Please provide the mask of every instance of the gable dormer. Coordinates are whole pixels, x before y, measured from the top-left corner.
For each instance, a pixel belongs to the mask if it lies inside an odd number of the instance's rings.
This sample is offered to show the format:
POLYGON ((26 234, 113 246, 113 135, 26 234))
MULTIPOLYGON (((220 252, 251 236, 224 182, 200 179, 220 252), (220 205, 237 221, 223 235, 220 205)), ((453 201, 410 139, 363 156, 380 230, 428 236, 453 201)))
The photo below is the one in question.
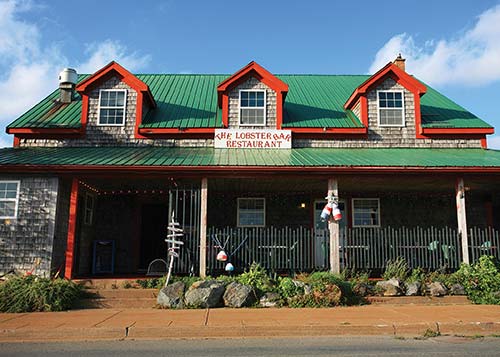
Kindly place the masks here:
POLYGON ((257 63, 252 61, 247 65, 222 82, 217 86, 218 100, 218 105, 222 112, 222 123, 225 128, 251 128, 256 129, 260 128, 277 129, 281 129, 283 121, 283 106, 286 95, 288 91, 288 85, 272 74, 257 63))
POLYGON ((91 134, 113 135, 118 141, 134 138, 142 138, 138 130, 144 116, 148 110, 156 107, 156 103, 147 85, 119 64, 113 61, 78 84, 76 90, 82 97, 82 130, 87 135, 91 134))
POLYGON ((419 137, 421 124, 420 97, 426 93, 427 87, 405 71, 404 60, 400 56, 393 62, 389 63, 356 88, 343 107, 347 110, 352 110, 361 120, 364 126, 368 128, 373 132, 377 132, 381 135, 391 135, 391 132, 397 132, 401 135, 409 137, 419 137))

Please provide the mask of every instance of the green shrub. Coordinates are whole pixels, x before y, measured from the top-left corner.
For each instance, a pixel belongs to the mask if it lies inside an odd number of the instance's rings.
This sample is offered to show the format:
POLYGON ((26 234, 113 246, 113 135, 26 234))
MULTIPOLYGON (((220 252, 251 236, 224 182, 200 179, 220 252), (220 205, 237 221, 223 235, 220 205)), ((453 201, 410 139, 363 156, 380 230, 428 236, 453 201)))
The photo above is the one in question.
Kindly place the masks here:
POLYGON ((163 277, 156 278, 144 279, 140 279, 136 280, 136 282, 141 288, 146 289, 161 289, 164 285, 166 280, 166 276, 161 276, 163 277))
POLYGON ((253 262, 248 271, 246 271, 236 278, 239 283, 252 286, 255 289, 260 293, 268 292, 273 291, 273 283, 268 274, 266 270, 257 263, 253 262))
POLYGON ((294 282, 292 278, 286 277, 280 277, 278 280, 278 291, 280 295, 283 299, 286 299, 291 298, 298 295, 303 295, 304 291, 303 287, 299 286, 294 282))
POLYGON ((388 280, 392 278, 396 278, 403 281, 407 278, 409 270, 408 265, 405 259, 401 257, 399 257, 394 260, 388 260, 386 266, 384 273, 382 275, 383 279, 388 280))
POLYGON ((423 284, 425 282, 426 278, 426 274, 424 270, 422 268, 418 267, 413 269, 412 270, 409 276, 407 277, 406 282, 409 283, 419 282, 423 284))
POLYGON ((20 276, 9 277, 5 282, 0 284, 0 312, 13 312, 52 311, 61 311, 70 309, 81 296, 83 289, 81 285, 65 279, 51 279, 34 276, 18 277, 20 276))
POLYGON ((498 264, 493 256, 482 256, 476 264, 472 265, 462 264, 459 270, 455 275, 456 279, 463 285, 470 300, 477 304, 500 304, 500 273, 498 264))

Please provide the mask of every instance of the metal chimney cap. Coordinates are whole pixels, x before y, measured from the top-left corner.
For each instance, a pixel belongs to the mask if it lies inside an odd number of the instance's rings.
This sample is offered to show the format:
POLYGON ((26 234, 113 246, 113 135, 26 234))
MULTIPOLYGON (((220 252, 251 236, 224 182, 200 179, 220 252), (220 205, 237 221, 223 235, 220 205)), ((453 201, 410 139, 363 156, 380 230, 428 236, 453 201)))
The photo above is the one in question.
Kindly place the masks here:
POLYGON ((64 68, 59 74, 59 84, 68 83, 75 85, 76 84, 78 79, 78 75, 75 69, 71 68, 64 68))

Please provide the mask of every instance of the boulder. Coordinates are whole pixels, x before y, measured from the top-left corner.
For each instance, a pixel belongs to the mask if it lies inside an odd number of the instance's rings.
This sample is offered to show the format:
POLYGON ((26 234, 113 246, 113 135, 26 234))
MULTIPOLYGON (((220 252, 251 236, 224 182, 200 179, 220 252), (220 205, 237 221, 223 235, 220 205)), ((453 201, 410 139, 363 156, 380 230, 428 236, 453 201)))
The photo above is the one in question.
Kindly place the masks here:
POLYGON ((183 299, 184 295, 185 285, 184 283, 179 281, 165 287, 161 289, 158 295, 157 300, 157 304, 164 308, 184 308, 184 303, 183 299))
POLYGON ((237 282, 232 282, 228 285, 227 285, 224 293, 223 298, 225 306, 238 308, 251 306, 256 300, 256 295, 254 289, 250 286, 241 284, 237 282))
POLYGON ((414 296, 421 295, 421 289, 422 285, 420 282, 416 281, 417 282, 405 283, 406 292, 405 295, 408 296, 414 296))
POLYGON ((320 290, 313 290, 312 295, 316 303, 320 306, 326 307, 337 306, 341 304, 342 296, 342 292, 339 286, 332 284, 327 284, 320 290))
POLYGON ((440 282, 433 282, 427 285, 427 289, 430 295, 436 297, 443 296, 447 294, 447 288, 440 282))
POLYGON ((464 288, 461 284, 454 284, 450 287, 450 291, 449 291, 451 295, 466 295, 466 292, 464 288))
POLYGON ((209 308, 216 307, 221 305, 221 299, 225 289, 224 283, 214 280, 208 280, 204 281, 198 281, 192 284, 189 288, 185 295, 185 301, 186 305, 190 307, 201 308, 209 308))
POLYGON ((352 291, 357 295, 363 297, 373 294, 373 287, 366 283, 360 282, 358 283, 357 283, 353 286, 352 291))
POLYGON ((260 299, 260 303, 258 304, 262 307, 277 307, 280 302, 280 298, 281 299, 279 294, 274 292, 266 292, 260 299))
POLYGON ((399 296, 403 295, 403 290, 401 280, 394 278, 391 279, 386 281, 381 281, 377 282, 376 287, 376 289, 380 291, 380 293, 384 296, 399 296))

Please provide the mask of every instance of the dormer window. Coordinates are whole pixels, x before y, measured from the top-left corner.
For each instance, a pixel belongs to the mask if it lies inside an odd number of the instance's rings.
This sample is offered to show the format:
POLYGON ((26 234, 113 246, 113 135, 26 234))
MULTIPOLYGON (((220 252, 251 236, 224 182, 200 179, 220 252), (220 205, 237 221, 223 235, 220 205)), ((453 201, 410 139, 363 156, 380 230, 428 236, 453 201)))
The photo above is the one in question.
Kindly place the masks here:
POLYGON ((124 125, 125 120, 126 104, 126 90, 103 90, 105 89, 99 91, 99 114, 98 123, 99 125, 114 126, 120 126, 124 125))
POLYGON ((379 125, 382 126, 386 126, 401 127, 405 125, 404 116, 404 108, 403 91, 378 91, 378 103, 379 125))
POLYGON ((263 90, 240 90, 240 102, 239 100, 240 108, 240 125, 245 126, 264 126, 266 122, 266 92, 263 90))

